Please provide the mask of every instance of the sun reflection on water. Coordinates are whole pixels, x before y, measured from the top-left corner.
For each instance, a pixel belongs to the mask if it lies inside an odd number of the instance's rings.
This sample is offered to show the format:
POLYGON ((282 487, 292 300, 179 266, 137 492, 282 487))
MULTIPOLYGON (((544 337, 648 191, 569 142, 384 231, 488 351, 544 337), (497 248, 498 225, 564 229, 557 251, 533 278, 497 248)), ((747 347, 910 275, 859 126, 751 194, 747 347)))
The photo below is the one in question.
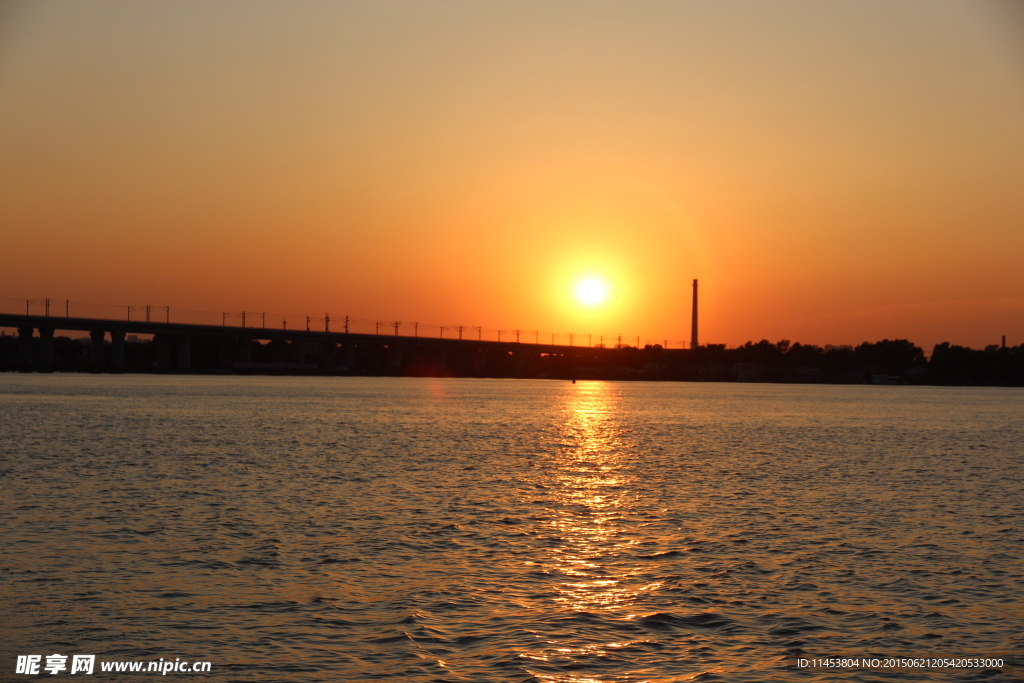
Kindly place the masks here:
MULTIPOLYGON (((628 560, 637 541, 630 537, 630 507, 636 489, 631 460, 632 454, 627 431, 619 421, 619 400, 615 385, 602 382, 583 382, 567 387, 556 415, 559 448, 548 456, 545 469, 552 496, 549 520, 541 532, 554 538, 542 564, 545 571, 557 581, 554 612, 567 619, 598 620, 624 620, 632 617, 630 610, 640 592, 653 588, 638 580, 639 567, 628 560)), ((548 638, 538 650, 524 655, 527 660, 551 666, 574 668, 585 662, 599 662, 629 643, 621 642, 622 633, 607 632, 600 639, 601 624, 593 622, 592 637, 573 637, 572 643, 548 638)), ((530 669, 539 680, 566 683, 599 683, 608 680, 581 673, 541 671, 530 669)))

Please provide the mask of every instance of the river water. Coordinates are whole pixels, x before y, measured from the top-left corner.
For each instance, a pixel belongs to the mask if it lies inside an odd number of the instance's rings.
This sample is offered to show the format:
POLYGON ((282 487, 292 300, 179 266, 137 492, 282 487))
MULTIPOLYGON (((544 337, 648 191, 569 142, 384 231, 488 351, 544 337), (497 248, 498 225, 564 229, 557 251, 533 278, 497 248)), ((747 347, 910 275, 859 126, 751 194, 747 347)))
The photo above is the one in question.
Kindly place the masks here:
MULTIPOLYGON (((521 380, 25 375, 0 375, 0 655, 1 679, 31 680, 14 672, 17 655, 94 654, 98 660, 209 660, 211 673, 166 675, 224 681, 543 681, 547 682, 861 680, 1019 680, 1008 659, 1024 652, 1024 419, 1024 393, 1021 389, 599 382, 521 380), (798 668, 799 659, 852 658, 1004 658, 1003 668, 798 668)), ((115 680, 153 680, 153 675, 100 673, 115 680)))

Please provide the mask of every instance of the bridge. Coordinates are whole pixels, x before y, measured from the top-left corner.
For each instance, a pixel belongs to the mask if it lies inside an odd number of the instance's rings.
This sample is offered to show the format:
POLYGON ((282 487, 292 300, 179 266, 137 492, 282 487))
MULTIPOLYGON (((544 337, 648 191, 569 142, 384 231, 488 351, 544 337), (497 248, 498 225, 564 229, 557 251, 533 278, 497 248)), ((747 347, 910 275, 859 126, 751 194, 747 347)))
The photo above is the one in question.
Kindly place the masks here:
POLYGON ((607 364, 619 349, 534 342, 476 340, 397 335, 376 334, 92 318, 0 313, 0 327, 17 329, 13 364, 22 372, 46 372, 87 369, 96 372, 119 372, 132 371, 181 373, 204 372, 266 374, 372 374, 430 376, 575 376, 577 367, 607 364), (55 353, 55 333, 59 331, 86 332, 90 338, 86 349, 79 342, 66 354, 55 353))

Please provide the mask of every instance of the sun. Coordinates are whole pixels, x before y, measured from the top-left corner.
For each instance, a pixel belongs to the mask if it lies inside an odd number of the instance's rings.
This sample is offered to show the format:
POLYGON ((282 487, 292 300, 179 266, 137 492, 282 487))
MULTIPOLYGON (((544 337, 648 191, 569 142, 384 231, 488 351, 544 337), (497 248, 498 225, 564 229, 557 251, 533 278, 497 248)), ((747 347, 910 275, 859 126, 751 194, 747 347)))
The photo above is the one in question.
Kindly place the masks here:
POLYGON ((580 302, 589 307, 594 307, 604 302, 608 296, 608 287, 604 282, 596 278, 586 278, 578 283, 576 290, 576 295, 580 302))

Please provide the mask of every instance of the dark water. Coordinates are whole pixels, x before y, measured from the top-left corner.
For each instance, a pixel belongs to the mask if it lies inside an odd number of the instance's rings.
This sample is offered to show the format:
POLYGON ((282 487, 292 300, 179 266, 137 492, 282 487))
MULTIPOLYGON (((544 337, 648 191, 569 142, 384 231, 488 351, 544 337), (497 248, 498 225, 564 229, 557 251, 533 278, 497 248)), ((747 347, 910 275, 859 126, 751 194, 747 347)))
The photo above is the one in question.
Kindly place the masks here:
MULTIPOLYGON (((31 680, 14 674, 16 654, 93 653, 100 660, 209 659, 212 673, 167 675, 228 681, 535 681, 1016 680, 1022 670, 795 670, 795 657, 993 657, 1024 653, 1024 543, 1024 391, 1009 389, 621 383, 494 380, 37 376, 0 375, 0 680, 31 680)), ((153 676, 96 671, 96 677, 152 681, 153 676)))

